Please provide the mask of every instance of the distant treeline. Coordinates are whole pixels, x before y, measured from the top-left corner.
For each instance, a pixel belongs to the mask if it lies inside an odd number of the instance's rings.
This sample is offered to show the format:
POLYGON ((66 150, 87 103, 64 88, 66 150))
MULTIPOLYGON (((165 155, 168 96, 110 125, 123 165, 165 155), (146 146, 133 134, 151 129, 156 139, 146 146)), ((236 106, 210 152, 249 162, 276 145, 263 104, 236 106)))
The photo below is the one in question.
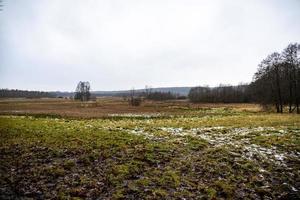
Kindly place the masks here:
POLYGON ((243 84, 242 85, 234 86, 225 86, 221 85, 218 87, 196 87, 191 89, 188 95, 190 101, 195 102, 216 103, 247 103, 252 101, 254 99, 251 99, 251 94, 249 89, 249 85, 243 84))
POLYGON ((51 98, 56 96, 48 92, 36 91, 19 90, 15 89, 0 89, 0 98, 40 98, 47 97, 51 98))
POLYGON ((146 98, 152 100, 159 100, 157 101, 170 100, 177 99, 178 95, 174 94, 170 92, 151 92, 147 94, 145 94, 145 96, 146 98))
POLYGON ((136 98, 140 98, 157 101, 173 100, 178 99, 186 98, 185 96, 181 96, 178 94, 177 94, 170 92, 166 92, 156 91, 146 90, 142 92, 138 91, 140 92, 131 91, 130 93, 123 93, 123 97, 126 99, 135 97, 136 98))

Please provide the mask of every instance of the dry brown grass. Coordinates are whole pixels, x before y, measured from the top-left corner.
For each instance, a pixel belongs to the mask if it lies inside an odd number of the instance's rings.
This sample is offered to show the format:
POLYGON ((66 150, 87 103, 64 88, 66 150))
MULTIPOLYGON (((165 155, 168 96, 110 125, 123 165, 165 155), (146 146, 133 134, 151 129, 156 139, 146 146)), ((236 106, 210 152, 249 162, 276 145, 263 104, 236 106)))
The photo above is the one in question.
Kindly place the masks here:
POLYGON ((0 114, 13 114, 17 115, 30 114, 43 114, 73 117, 91 118, 107 116, 111 114, 122 114, 126 113, 139 114, 170 114, 175 115, 188 114, 194 111, 201 109, 224 108, 229 108, 238 111, 260 111, 260 106, 253 104, 213 104, 209 103, 201 104, 194 104, 187 101, 177 100, 179 101, 143 101, 142 105, 137 107, 130 106, 127 101, 117 97, 107 97, 103 98, 98 98, 97 101, 84 103, 68 99, 0 99, 0 114))

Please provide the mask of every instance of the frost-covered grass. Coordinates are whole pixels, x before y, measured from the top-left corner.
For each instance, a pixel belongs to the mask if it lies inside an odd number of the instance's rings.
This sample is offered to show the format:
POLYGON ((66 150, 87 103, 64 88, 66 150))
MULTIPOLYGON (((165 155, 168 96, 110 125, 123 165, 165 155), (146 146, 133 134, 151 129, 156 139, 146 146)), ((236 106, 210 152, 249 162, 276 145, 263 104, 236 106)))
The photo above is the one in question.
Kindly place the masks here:
POLYGON ((162 115, 158 113, 139 114, 129 113, 125 113, 123 114, 110 114, 107 116, 112 117, 128 118, 143 118, 141 119, 146 118, 146 119, 148 118, 152 118, 159 117, 162 115))
POLYGON ((0 199, 32 198, 37 199, 46 199, 50 198, 61 199, 77 198, 86 199, 208 199, 220 198, 243 199, 299 199, 300 181, 300 117, 296 115, 263 113, 219 108, 211 108, 185 112, 181 115, 161 114, 113 114, 105 118, 93 119, 75 119, 65 118, 22 116, 0 116, 0 156, 1 160, 0 193, 0 199))

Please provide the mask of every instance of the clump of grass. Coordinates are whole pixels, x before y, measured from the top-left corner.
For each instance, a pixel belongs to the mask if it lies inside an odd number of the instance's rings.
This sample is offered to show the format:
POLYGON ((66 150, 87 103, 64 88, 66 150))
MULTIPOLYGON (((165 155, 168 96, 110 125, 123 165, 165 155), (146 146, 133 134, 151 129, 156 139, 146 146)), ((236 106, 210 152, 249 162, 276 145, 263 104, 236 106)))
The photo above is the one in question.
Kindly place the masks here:
POLYGON ((161 188, 156 188, 158 189, 154 189, 152 193, 154 196, 154 198, 166 198, 168 196, 168 192, 165 190, 161 188))
POLYGON ((234 190, 236 187, 228 182, 222 181, 223 180, 219 180, 217 181, 213 184, 217 189, 218 192, 219 190, 219 195, 222 196, 224 196, 226 198, 232 198, 234 194, 234 190))
POLYGON ((58 166, 49 166, 51 167, 46 167, 44 170, 44 174, 48 176, 53 178, 57 178, 65 175, 66 172, 65 171, 62 167, 58 166))
POLYGON ((180 183, 180 177, 176 171, 170 169, 166 171, 161 175, 161 177, 159 179, 159 184, 162 186, 166 187, 175 188, 179 187, 180 183))
POLYGON ((206 191, 207 194, 209 199, 215 199, 217 195, 217 191, 213 188, 207 188, 206 191))
POLYGON ((199 138, 193 137, 188 135, 184 137, 186 144, 187 142, 187 147, 191 149, 192 150, 202 150, 207 147, 207 141, 204 140, 199 138))
POLYGON ((64 160, 63 167, 67 170, 71 170, 76 164, 74 160, 66 160, 65 162, 64 160))

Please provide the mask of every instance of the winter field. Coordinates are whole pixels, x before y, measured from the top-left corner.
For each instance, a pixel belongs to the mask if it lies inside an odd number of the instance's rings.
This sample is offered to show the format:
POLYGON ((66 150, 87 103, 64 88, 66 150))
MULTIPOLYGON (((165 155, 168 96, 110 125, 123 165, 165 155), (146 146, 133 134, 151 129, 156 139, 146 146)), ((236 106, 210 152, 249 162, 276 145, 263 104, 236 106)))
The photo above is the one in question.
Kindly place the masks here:
POLYGON ((0 101, 0 134, 1 138, 0 149, 0 199, 197 199, 300 199, 300 116, 295 114, 278 114, 262 111, 259 106, 252 104, 192 104, 186 101, 152 102, 143 102, 141 107, 131 107, 125 100, 114 98, 103 98, 91 103, 78 103, 71 100, 58 99, 54 100, 18 100, 12 99, 0 101))

